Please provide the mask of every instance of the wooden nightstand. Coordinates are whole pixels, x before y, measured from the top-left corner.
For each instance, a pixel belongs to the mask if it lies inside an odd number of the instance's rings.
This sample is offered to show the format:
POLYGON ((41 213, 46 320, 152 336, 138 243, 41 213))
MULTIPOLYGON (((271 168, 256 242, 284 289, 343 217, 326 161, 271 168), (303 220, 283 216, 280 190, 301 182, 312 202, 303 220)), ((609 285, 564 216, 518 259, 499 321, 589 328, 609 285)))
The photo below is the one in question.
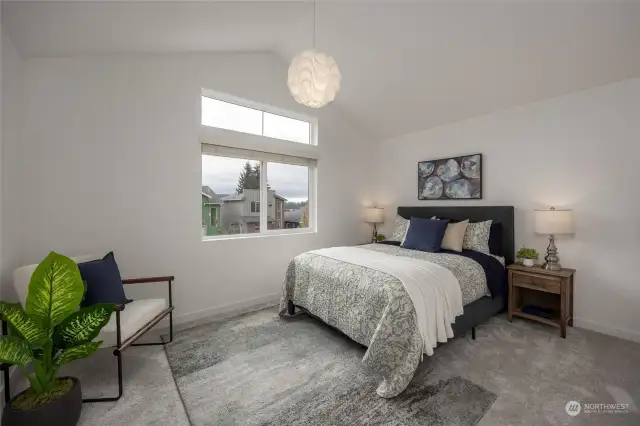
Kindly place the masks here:
POLYGON ((573 326, 573 287, 575 270, 565 268, 560 271, 548 271, 539 266, 527 267, 520 264, 512 264, 507 267, 508 273, 509 298, 508 303, 508 318, 511 323, 513 316, 525 318, 558 327, 562 338, 566 338, 566 325, 573 326), (525 306, 533 306, 544 309, 552 315, 548 318, 522 311, 525 306))

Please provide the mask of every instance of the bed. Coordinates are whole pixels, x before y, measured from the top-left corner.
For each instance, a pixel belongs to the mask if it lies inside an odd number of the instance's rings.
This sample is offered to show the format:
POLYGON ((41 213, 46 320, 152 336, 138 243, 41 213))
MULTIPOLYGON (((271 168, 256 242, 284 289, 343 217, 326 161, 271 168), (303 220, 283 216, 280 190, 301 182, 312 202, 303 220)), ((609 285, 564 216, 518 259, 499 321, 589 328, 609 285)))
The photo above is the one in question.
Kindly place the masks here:
MULTIPOLYGON (((335 328, 367 348, 362 362, 382 377, 376 393, 381 397, 390 398, 398 395, 407 387, 424 355, 424 340, 416 318, 418 314, 404 284, 395 277, 380 270, 321 255, 321 251, 302 253, 290 263, 286 274, 280 306, 280 316, 292 315, 296 307, 335 328)), ((358 246, 359 253, 368 253, 372 256, 390 256, 423 260, 448 269, 459 282, 464 313, 456 318, 451 327, 455 336, 462 335, 504 309, 506 305, 507 291, 505 266, 514 262, 514 208, 510 206, 476 206, 470 207, 398 207, 398 215, 407 219, 411 217, 430 218, 434 216, 458 221, 468 219, 474 222, 489 220, 500 223, 502 228, 500 257, 474 252, 451 252, 429 253, 401 248, 397 245, 377 244, 358 246)))

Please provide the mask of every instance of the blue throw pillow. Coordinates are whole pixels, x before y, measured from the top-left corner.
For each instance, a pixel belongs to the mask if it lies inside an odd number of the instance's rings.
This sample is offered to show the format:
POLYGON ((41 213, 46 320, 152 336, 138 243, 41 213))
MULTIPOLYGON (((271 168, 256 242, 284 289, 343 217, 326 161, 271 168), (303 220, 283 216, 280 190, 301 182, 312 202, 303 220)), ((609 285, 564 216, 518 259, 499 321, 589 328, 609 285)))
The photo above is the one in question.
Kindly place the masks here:
POLYGON ((83 280, 86 284, 86 291, 85 296, 81 304, 82 307, 90 306, 99 303, 104 303, 123 304, 132 301, 126 298, 120 273, 112 251, 102 259, 77 264, 83 280))
POLYGON ((418 250, 428 252, 436 252, 440 251, 442 241, 449 220, 435 220, 411 217, 409 226, 405 240, 402 245, 403 248, 418 250))

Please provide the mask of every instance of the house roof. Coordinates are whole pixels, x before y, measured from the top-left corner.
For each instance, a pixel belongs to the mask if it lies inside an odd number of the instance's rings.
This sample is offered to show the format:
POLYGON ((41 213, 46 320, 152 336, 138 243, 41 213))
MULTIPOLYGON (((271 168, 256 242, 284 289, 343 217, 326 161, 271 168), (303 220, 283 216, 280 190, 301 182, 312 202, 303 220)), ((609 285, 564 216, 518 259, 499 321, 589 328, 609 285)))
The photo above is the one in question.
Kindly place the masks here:
POLYGON ((244 199, 244 195, 242 194, 230 194, 232 195, 228 195, 221 198, 221 201, 225 202, 234 201, 241 201, 244 199))
POLYGON ((298 209, 299 210, 295 210, 289 211, 284 212, 284 221, 287 222, 298 222, 299 224, 302 215, 302 211, 298 209))
POLYGON ((221 196, 217 194, 208 186, 202 186, 202 194, 210 199, 210 204, 218 204, 221 202, 220 197, 221 196))
MULTIPOLYGON (((229 195, 222 195, 218 197, 220 197, 220 201, 224 202, 235 201, 242 201, 244 198, 244 194, 233 194, 229 195)), ((273 192, 274 197, 285 201, 287 199, 273 192)))

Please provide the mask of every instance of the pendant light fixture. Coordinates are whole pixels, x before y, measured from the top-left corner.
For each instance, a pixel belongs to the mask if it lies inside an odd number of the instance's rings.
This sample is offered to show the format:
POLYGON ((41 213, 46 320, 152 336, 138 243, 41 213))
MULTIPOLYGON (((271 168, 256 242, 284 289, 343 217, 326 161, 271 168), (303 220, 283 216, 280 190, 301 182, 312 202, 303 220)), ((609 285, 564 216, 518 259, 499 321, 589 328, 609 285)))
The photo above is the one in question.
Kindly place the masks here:
POLYGON ((316 27, 316 2, 314 0, 313 7, 313 48, 304 51, 293 58, 288 70, 288 79, 287 83, 291 94, 296 101, 301 104, 313 108, 319 108, 326 105, 334 100, 336 93, 340 90, 341 75, 336 62, 331 56, 315 49, 316 27))

